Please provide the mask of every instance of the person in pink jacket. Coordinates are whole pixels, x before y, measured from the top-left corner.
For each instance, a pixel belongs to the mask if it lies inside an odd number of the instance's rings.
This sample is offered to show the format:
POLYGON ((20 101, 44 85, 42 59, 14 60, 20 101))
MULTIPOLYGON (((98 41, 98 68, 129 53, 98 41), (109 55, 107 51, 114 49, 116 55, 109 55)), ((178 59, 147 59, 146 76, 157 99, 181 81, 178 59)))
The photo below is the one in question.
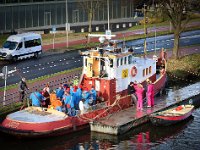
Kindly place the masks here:
POLYGON ((142 85, 143 84, 138 83, 140 84, 137 84, 136 90, 136 94, 138 98, 137 105, 137 110, 143 110, 143 95, 144 89, 142 85))
POLYGON ((147 95, 146 93, 147 101, 147 107, 150 107, 154 106, 154 86, 151 81, 152 80, 147 79, 147 95))

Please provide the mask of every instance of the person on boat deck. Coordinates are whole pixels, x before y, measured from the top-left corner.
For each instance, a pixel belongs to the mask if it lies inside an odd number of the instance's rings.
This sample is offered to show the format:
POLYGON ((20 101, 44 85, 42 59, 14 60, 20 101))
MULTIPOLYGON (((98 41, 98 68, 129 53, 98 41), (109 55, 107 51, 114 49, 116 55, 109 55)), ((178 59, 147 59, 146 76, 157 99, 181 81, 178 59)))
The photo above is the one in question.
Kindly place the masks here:
POLYGON ((96 89, 95 91, 94 87, 93 85, 90 91, 90 99, 92 99, 91 102, 92 100, 92 105, 95 105, 96 104, 97 94, 96 89))
POLYGON ((138 83, 136 89, 136 94, 138 98, 137 105, 137 110, 143 110, 143 95, 144 89, 142 85, 143 84, 138 83))
POLYGON ((130 82, 130 85, 129 83, 127 90, 128 92, 129 93, 127 94, 131 96, 132 104, 135 104, 136 106, 137 102, 137 97, 135 92, 136 92, 134 85, 134 82, 130 82))
POLYGON ((78 86, 79 81, 78 76, 75 76, 73 81, 73 85, 76 86, 78 86))
POLYGON ((48 107, 48 106, 50 103, 50 92, 49 85, 48 82, 45 88, 44 87, 41 93, 45 98, 45 106, 43 107, 48 107))
POLYGON ((58 97, 61 101, 62 99, 64 94, 64 90, 62 85, 61 83, 58 89, 56 89, 56 93, 57 99, 58 97))
POLYGON ((80 99, 79 101, 78 96, 77 90, 78 88, 79 87, 75 86, 74 85, 73 90, 71 94, 72 98, 74 102, 75 108, 77 110, 79 110, 79 103, 80 99))
POLYGON ((49 105, 49 107, 55 109, 59 111, 62 111, 62 102, 58 99, 57 99, 56 95, 56 91, 52 91, 52 93, 50 93, 50 101, 51 105, 49 105))
POLYGON ((32 103, 32 106, 40 107, 44 101, 44 99, 43 95, 39 92, 38 92, 37 88, 34 93, 33 91, 30 96, 30 99, 32 103))
POLYGON ((74 90, 73 83, 71 83, 69 88, 70 92, 69 90, 70 94, 72 94, 74 90))
POLYGON ((23 104, 21 108, 19 109, 22 110, 27 104, 27 100, 25 98, 25 91, 30 89, 28 87, 26 81, 26 80, 23 76, 21 80, 19 83, 19 102, 20 100, 23 104))
POLYGON ((88 90, 88 88, 85 88, 82 93, 82 99, 86 100, 84 102, 84 104, 89 106, 90 94, 88 90))
POLYGON ((89 110, 89 106, 86 102, 85 104, 85 99, 81 99, 79 103, 80 114, 85 114, 83 113, 87 112, 88 108, 89 110))
POLYGON ((65 95, 63 96, 63 100, 66 108, 67 110, 68 115, 71 116, 75 116, 74 102, 72 97, 69 92, 70 91, 65 91, 65 95))
POLYGON ((147 101, 147 107, 150 107, 154 106, 154 86, 151 81, 152 80, 147 79, 147 95, 146 93, 147 101))
POLYGON ((49 95, 50 93, 50 86, 48 82, 45 87, 44 87, 42 91, 44 92, 48 92, 49 95))
POLYGON ((82 85, 79 85, 77 91, 77 98, 79 102, 82 98, 82 85))
POLYGON ((69 86, 67 82, 66 80, 63 84, 63 88, 65 92, 67 89, 68 87, 69 89, 69 86))

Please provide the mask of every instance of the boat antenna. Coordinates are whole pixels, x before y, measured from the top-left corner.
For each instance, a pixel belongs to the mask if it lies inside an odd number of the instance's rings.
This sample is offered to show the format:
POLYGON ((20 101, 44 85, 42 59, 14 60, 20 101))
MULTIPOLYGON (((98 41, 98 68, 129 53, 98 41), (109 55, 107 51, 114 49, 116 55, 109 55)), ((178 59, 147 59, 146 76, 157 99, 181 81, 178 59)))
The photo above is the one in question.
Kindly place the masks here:
POLYGON ((147 21, 146 23, 147 20, 146 15, 146 6, 148 5, 144 4, 143 12, 144 14, 144 32, 145 36, 144 41, 144 55, 146 58, 147 48, 147 42, 146 44, 147 36, 147 30, 146 25, 147 21))
POLYGON ((156 32, 156 23, 155 26, 155 40, 154 38, 155 42, 154 40, 155 46, 154 44, 155 48, 154 47, 155 51, 155 56, 156 54, 156 45, 157 47, 156 42, 157 39, 156 38, 157 33, 156 32))

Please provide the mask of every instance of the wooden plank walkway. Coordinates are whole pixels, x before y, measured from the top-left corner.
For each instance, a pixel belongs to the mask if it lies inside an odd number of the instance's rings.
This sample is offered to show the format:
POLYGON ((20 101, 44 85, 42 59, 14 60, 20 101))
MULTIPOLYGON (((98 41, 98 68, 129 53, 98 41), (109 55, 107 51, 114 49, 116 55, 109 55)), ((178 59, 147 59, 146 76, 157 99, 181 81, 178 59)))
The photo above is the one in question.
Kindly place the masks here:
POLYGON ((147 108, 145 102, 144 105, 143 111, 137 111, 135 106, 126 109, 116 113, 110 115, 97 121, 90 122, 90 125, 91 131, 99 132, 117 135, 122 134, 130 130, 130 129, 149 121, 149 115, 157 111, 159 111, 167 108, 168 107, 175 105, 192 103, 196 106, 199 105, 200 101, 200 82, 197 83, 178 90, 173 91, 169 91, 166 95, 158 97, 155 97, 155 106, 151 108, 147 108))

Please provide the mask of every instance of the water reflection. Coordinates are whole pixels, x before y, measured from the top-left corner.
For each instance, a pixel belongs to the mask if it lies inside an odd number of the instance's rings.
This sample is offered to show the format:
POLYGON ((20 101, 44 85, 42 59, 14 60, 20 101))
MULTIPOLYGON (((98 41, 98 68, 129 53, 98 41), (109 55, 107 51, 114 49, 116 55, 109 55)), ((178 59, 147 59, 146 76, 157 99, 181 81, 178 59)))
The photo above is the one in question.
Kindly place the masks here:
POLYGON ((89 129, 73 134, 66 135, 58 137, 47 138, 33 139, 18 139, 5 135, 1 133, 0 136, 0 141, 1 149, 5 149, 7 150, 12 149, 19 150, 17 149, 24 150, 34 150, 38 149, 43 150, 60 150, 64 149, 81 150, 119 149, 134 149, 138 150, 153 149, 180 149, 181 146, 186 149, 190 148, 191 149, 197 149, 200 145, 198 139, 200 139, 199 129, 200 123, 199 118, 200 120, 200 109, 197 109, 190 118, 178 124, 172 126, 166 127, 158 127, 154 126, 149 123, 134 129, 125 134, 117 136, 99 133, 94 132, 90 133, 89 129))
POLYGON ((150 124, 146 124, 140 127, 136 128, 125 134, 118 136, 111 135, 93 132, 91 134, 91 139, 99 141, 99 147, 102 149, 114 148, 113 145, 118 145, 114 147, 117 149, 124 149, 126 144, 128 149, 135 149, 142 150, 149 149, 158 144, 163 142, 164 140, 169 138, 172 136, 174 136, 185 128, 191 123, 192 123, 194 117, 191 116, 191 117, 186 120, 185 121, 180 123, 173 126, 161 127, 157 127, 150 124))

